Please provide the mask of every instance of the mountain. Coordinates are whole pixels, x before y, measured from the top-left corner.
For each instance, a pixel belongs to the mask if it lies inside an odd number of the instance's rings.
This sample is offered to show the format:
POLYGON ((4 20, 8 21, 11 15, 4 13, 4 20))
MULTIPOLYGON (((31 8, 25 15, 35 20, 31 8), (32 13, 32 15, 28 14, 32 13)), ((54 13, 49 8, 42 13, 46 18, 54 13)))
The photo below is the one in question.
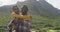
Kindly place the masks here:
POLYGON ((54 7, 50 4, 44 0, 40 0, 38 1, 40 4, 42 8, 43 6, 43 8, 48 10, 49 11, 53 14, 58 14, 59 15, 60 14, 60 10, 58 10, 58 9, 54 7))
POLYGON ((60 16, 60 10, 58 10, 58 9, 54 7, 50 4, 44 0, 38 0, 40 1, 32 0, 28 0, 22 3, 18 2, 17 4, 18 6, 27 5, 28 6, 31 13, 36 15, 40 15, 46 17, 54 18, 60 16))
MULTIPOLYGON (((19 0, 16 4, 19 8, 20 10, 23 5, 27 5, 29 9, 29 14, 34 15, 39 15, 40 16, 53 18, 60 16, 60 11, 56 8, 55 8, 50 4, 44 0, 38 0, 40 1, 32 0, 28 0, 24 2, 19 2, 19 0)), ((10 6, 6 6, 0 7, 0 14, 2 14, 7 15, 5 14, 9 15, 11 13, 12 9, 12 6, 14 5, 8 5, 10 6)))
POLYGON ((4 7, 0 7, 0 16, 5 16, 9 15, 9 14, 11 10, 11 6, 2 6, 4 7))

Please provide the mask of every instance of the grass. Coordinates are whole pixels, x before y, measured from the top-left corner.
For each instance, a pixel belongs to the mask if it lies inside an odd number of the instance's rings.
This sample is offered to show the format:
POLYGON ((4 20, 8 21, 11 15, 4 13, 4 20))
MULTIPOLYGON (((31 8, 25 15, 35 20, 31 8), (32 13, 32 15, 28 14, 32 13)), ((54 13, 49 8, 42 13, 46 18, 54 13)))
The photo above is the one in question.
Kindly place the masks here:
MULTIPOLYGON (((38 31, 38 30, 42 32, 45 30, 45 31, 51 29, 60 28, 60 18, 59 17, 55 19, 47 18, 40 16, 32 15, 31 28, 32 29, 34 29, 38 31), (44 28, 46 29, 43 29, 44 28)), ((11 18, 9 17, 4 17, 4 16, 0 18, 0 25, 2 25, 6 28, 0 29, 0 31, 3 30, 5 31, 3 32, 7 32, 6 27, 11 20, 11 18)))

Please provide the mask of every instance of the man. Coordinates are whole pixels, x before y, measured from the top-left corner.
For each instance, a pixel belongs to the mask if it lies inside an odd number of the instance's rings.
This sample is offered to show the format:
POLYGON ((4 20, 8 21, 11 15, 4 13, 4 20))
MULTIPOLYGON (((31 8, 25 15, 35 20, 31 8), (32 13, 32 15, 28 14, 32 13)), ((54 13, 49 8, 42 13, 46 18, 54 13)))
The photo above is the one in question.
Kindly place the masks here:
MULTIPOLYGON (((24 32, 30 32, 30 22, 32 19, 31 15, 30 17, 29 15, 30 19, 28 21, 28 18, 24 19, 24 24, 23 22, 24 25, 23 26, 24 32)), ((28 7, 25 5, 24 4, 21 11, 23 16, 29 16, 27 15, 28 11, 28 7)))

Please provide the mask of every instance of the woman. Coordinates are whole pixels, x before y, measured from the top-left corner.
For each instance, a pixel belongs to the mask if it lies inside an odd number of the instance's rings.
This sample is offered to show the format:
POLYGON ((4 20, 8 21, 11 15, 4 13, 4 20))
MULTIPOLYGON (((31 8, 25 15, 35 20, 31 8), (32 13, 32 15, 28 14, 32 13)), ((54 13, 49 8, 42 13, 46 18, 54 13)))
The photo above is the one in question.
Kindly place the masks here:
POLYGON ((11 30, 16 28, 15 24, 17 23, 18 18, 16 18, 16 15, 19 15, 19 10, 17 6, 13 6, 12 11, 13 9, 12 16, 12 21, 8 24, 8 28, 9 32, 11 32, 13 31, 11 30))

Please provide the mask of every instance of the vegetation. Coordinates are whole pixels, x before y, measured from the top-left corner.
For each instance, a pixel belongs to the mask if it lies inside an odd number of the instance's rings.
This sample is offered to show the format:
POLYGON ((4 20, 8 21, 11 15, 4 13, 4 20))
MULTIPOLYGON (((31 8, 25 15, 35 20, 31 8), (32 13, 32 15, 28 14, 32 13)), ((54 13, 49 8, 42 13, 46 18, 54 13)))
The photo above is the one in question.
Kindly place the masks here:
MULTIPOLYGON (((60 21, 59 23, 60 19, 59 21, 60 18, 53 19, 49 18, 47 18, 40 16, 32 15, 32 19, 33 18, 31 22, 31 29, 36 29, 34 30, 43 32, 44 31, 45 32, 51 29, 59 30, 60 26, 60 21)), ((1 31, 3 30, 4 32, 8 30, 6 29, 8 24, 11 20, 11 18, 9 17, 1 17, 0 20, 0 26, 2 26, 4 26, 2 28, 0 27, 0 31, 1 31), (1 29, 2 29, 2 30, 1 30, 1 29)))

